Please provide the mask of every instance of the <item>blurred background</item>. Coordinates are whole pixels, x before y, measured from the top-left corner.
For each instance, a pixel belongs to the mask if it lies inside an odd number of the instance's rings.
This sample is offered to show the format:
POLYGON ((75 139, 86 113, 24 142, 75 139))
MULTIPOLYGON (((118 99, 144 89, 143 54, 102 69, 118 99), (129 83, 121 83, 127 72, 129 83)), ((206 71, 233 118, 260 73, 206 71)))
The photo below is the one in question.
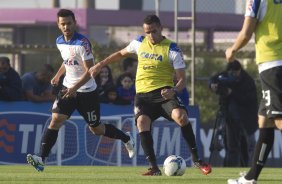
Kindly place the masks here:
MULTIPOLYGON (((97 62, 113 52, 125 47, 128 43, 138 35, 143 34, 142 23, 144 17, 148 14, 158 14, 164 27, 163 34, 168 38, 177 42, 180 46, 183 52, 187 65, 187 87, 190 93, 192 87, 194 95, 192 100, 193 104, 199 105, 201 122, 205 126, 210 126, 214 120, 216 112, 218 108, 218 97, 208 89, 208 79, 214 74, 224 69, 226 64, 224 52, 226 48, 232 44, 241 27, 244 16, 245 7, 245 0, 240 1, 236 0, 129 0, 15 0, 0 0, 0 55, 9 57, 13 66, 21 75, 26 72, 31 71, 36 71, 41 66, 46 63, 50 64, 56 69, 61 65, 62 61, 55 44, 55 39, 60 33, 56 24, 56 14, 59 8, 63 8, 72 9, 75 13, 80 32, 88 36, 93 45, 93 51, 97 62), (194 28, 191 19, 180 20, 176 21, 175 17, 192 17, 193 7, 195 7, 194 28), (194 52, 191 48, 194 39, 194 52), (195 67, 193 71, 190 70, 195 67)), ((247 71, 256 79, 258 78, 256 66, 254 61, 254 45, 252 40, 238 55, 239 59, 247 71)), ((122 68, 121 64, 116 64, 111 66, 114 76, 119 75, 122 68)))

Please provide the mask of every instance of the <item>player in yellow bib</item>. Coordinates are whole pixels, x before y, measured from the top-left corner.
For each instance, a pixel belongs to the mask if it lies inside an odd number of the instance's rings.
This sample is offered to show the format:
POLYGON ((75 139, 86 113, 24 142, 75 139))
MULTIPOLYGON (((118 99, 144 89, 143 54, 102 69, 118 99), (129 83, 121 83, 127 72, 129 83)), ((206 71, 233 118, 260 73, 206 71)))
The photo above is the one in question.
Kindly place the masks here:
POLYGON ((160 20, 156 15, 149 15, 144 18, 143 27, 146 36, 140 36, 134 40, 125 48, 109 56, 97 64, 89 70, 92 76, 95 76, 103 66, 122 59, 122 58, 131 54, 136 54, 138 58, 138 63, 136 77, 136 94, 134 102, 134 110, 136 125, 138 129, 142 148, 147 159, 151 166, 143 175, 148 176, 157 176, 162 174, 157 164, 153 146, 153 139, 151 133, 152 122, 161 116, 165 118, 176 122, 181 128, 183 136, 190 148, 194 165, 198 168, 205 174, 209 174, 211 171, 211 167, 200 159, 197 151, 195 138, 192 127, 189 121, 186 109, 182 102, 176 97, 176 93, 181 91, 186 85, 185 67, 186 67, 182 57, 182 53, 176 44, 165 38, 162 34, 162 28, 160 20), (173 80, 174 72, 175 72, 178 83, 174 86, 173 80))
POLYGON ((282 0, 247 0, 245 18, 243 26, 234 44, 226 50, 226 58, 229 63, 233 61, 238 50, 245 46, 251 38, 253 33, 255 34, 256 54, 256 60, 258 67, 262 89, 262 97, 259 109, 258 117, 259 129, 260 133, 255 150, 252 166, 248 173, 238 179, 230 179, 226 182, 229 184, 256 184, 261 171, 272 148, 274 141, 274 129, 277 128, 282 130, 282 81, 281 83, 282 75, 282 0))

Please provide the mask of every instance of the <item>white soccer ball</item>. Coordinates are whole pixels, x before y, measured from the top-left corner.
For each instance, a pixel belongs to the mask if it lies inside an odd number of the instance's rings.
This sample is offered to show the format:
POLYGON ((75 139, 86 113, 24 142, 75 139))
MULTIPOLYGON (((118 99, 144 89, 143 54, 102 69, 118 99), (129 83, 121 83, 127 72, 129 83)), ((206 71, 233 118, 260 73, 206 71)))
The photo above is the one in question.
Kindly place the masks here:
POLYGON ((171 155, 165 159, 163 167, 164 173, 168 176, 181 176, 185 173, 186 167, 186 163, 184 159, 180 156, 175 155, 171 155))

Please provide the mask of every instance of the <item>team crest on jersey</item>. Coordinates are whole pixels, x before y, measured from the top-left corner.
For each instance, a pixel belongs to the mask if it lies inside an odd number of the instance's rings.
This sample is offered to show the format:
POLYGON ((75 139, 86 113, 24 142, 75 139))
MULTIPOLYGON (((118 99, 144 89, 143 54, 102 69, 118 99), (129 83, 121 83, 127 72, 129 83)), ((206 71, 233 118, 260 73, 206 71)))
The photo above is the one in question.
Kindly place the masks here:
POLYGON ((71 57, 75 57, 76 53, 75 55, 75 48, 73 47, 69 47, 69 52, 71 57))
POLYGON ((140 55, 141 58, 150 59, 156 60, 157 61, 161 61, 162 63, 163 57, 162 55, 161 55, 144 52, 141 52, 140 55))

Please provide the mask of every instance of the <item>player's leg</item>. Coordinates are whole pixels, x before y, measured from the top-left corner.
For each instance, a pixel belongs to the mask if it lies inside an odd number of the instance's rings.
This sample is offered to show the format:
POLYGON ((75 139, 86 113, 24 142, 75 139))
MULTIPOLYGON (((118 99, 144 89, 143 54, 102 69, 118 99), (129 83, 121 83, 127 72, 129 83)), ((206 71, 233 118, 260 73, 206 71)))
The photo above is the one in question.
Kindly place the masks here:
POLYGON ((228 179, 228 184, 245 183, 249 182, 250 183, 255 183, 259 176, 263 168, 269 154, 272 148, 274 141, 274 131, 275 125, 279 123, 277 120, 281 119, 282 105, 282 98, 281 100, 282 92, 282 83, 280 82, 282 75, 282 67, 277 67, 263 71, 260 75, 263 97, 261 100, 259 110, 259 138, 257 142, 255 150, 251 168, 247 174, 247 175, 236 180, 232 179, 228 179))
POLYGON ((252 162, 251 167, 247 174, 237 179, 230 179, 226 182, 229 184, 244 184, 246 183, 255 184, 263 168, 269 154, 272 148, 274 140, 274 129, 268 121, 268 124, 265 117, 260 115, 259 118, 259 137, 256 145, 252 162))
POLYGON ((40 147, 40 152, 39 156, 35 155, 28 154, 27 157, 27 162, 33 166, 37 171, 43 171, 44 169, 45 161, 49 154, 52 148, 55 144, 58 136, 59 129, 63 124, 63 123, 68 117, 68 116, 55 113, 53 113, 51 122, 48 128, 45 132, 42 138, 41 149, 40 147))
POLYGON ((57 139, 59 130, 62 126, 65 121, 70 117, 67 115, 56 113, 52 113, 52 119, 48 128, 44 134, 42 138, 41 148, 40 155, 44 163, 52 148, 55 144, 57 139))
POLYGON ((136 153, 135 142, 133 138, 130 133, 131 132, 124 132, 114 126, 115 125, 109 124, 103 124, 101 123, 95 127, 93 125, 88 127, 93 134, 98 135, 102 135, 110 138, 115 139, 121 140, 124 144, 124 145, 128 152, 130 158, 132 158, 134 157, 136 153))
POLYGON ((140 115, 137 119, 137 128, 138 128, 141 145, 144 151, 146 158, 150 165, 150 167, 147 172, 143 173, 144 176, 156 176, 161 175, 161 171, 160 170, 158 167, 156 158, 153 145, 154 144, 153 139, 151 132, 151 120, 148 116, 144 115, 140 115))
POLYGON ((202 171, 202 173, 206 175, 210 173, 211 171, 211 166, 208 164, 204 162, 199 158, 198 153, 195 136, 192 127, 191 123, 189 122, 187 110, 185 106, 182 101, 175 96, 174 98, 166 102, 161 105, 162 111, 162 116, 168 119, 168 120, 172 120, 176 122, 181 128, 182 135, 185 140, 189 146, 192 157, 192 161, 194 162, 194 166, 198 168, 202 171))
POLYGON ((154 146, 153 138, 151 132, 151 124, 153 120, 157 118, 160 107, 155 105, 150 100, 150 99, 145 96, 140 95, 136 93, 135 100, 134 111, 136 124, 139 134, 141 145, 144 151, 146 158, 150 165, 150 167, 147 172, 146 172, 141 175, 146 176, 157 176, 161 175, 161 172, 157 164, 157 162, 154 150, 154 146))
POLYGON ((192 127, 191 123, 189 122, 187 113, 185 109, 180 106, 178 106, 175 100, 171 100, 164 105, 163 106, 164 110, 168 113, 171 112, 171 119, 177 123, 181 128, 182 135, 185 140, 189 146, 192 157, 193 162, 195 167, 199 168, 202 172, 202 173, 206 175, 210 173, 211 173, 211 166, 208 164, 204 162, 199 158, 198 153, 195 136, 192 127), (171 110, 168 109, 173 109, 171 110))
POLYGON ((41 148, 40 155, 42 158, 43 162, 45 162, 45 160, 48 156, 52 148, 55 144, 57 139, 59 130, 62 126, 65 121, 69 118, 74 111, 76 107, 76 98, 66 98, 62 99, 61 96, 62 96, 61 92, 60 92, 52 107, 52 118, 47 130, 46 131, 44 135, 43 135, 41 148))
POLYGON ((83 117, 88 124, 91 132, 96 135, 103 135, 110 138, 117 139, 121 140, 124 144, 129 153, 130 158, 134 157, 134 156, 136 152, 135 147, 135 143, 132 137, 129 132, 125 133, 111 124, 102 124, 100 120, 100 105, 97 94, 94 90, 93 92, 83 93, 78 93, 77 97, 79 101, 78 104, 79 104, 77 109, 78 111, 83 117))
POLYGON ((184 109, 178 108, 176 108, 172 110, 171 116, 172 120, 176 122, 181 128, 182 135, 187 143, 190 149, 192 156, 193 163, 194 162, 198 160, 199 160, 198 154, 195 137, 192 127, 191 123, 188 121, 188 117, 186 112, 184 109))
MULTIPOLYGON (((259 123, 260 127, 259 132, 259 138, 256 145, 255 149, 251 167, 249 171, 245 176, 238 179, 230 179, 228 180, 228 184, 237 184, 241 182, 242 183, 253 183, 255 184, 263 168, 269 154, 272 148, 274 140, 274 130, 273 126, 272 126, 274 122, 270 123, 265 122, 266 118, 262 116, 259 116, 259 123)), ((275 125, 277 125, 276 122, 275 125)))
POLYGON ((245 177, 245 179, 250 180, 252 179, 257 180, 259 176, 261 171, 263 168, 269 154, 272 148, 274 141, 274 122, 272 121, 266 121, 266 117, 259 115, 259 137, 255 148, 254 155, 252 163, 251 168, 245 177))
POLYGON ((39 171, 43 171, 44 169, 44 165, 45 161, 49 154, 52 148, 55 144, 57 139, 59 130, 60 128, 63 124, 70 116, 74 110, 75 108, 74 103, 74 99, 70 98, 62 99, 60 98, 60 94, 59 92, 58 96, 53 105, 52 112, 52 118, 50 123, 47 129, 44 133, 42 139, 39 156, 30 154, 27 155, 27 162, 32 165, 35 169, 39 171))
POLYGON ((151 120, 148 116, 144 115, 140 115, 137 119, 136 121, 140 139, 141 145, 144 151, 146 158, 150 165, 150 167, 147 172, 143 173, 144 176, 157 176, 161 175, 161 172, 157 164, 157 162, 155 154, 153 144, 154 146, 153 138, 151 132, 151 120))

